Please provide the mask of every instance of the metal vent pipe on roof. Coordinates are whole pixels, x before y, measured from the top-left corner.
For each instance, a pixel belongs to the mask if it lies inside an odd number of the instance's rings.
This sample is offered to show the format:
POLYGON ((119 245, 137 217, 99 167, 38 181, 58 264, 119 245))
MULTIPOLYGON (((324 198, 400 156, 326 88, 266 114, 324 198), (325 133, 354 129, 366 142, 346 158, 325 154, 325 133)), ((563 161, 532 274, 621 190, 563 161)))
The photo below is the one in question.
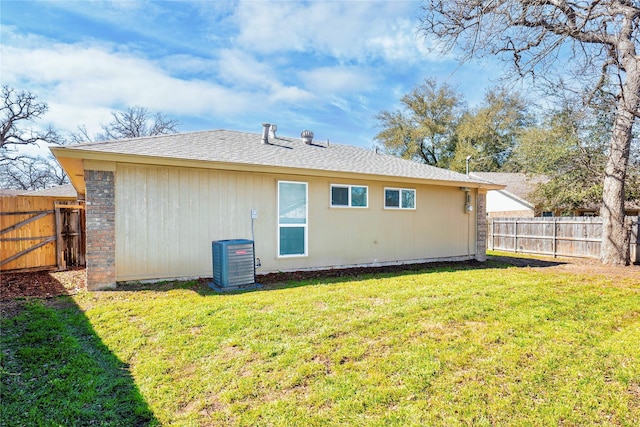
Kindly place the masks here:
POLYGON ((264 144, 269 144, 269 132, 271 125, 272 124, 266 123, 262 123, 263 129, 261 141, 264 144))
POLYGON ((278 138, 276 137, 277 125, 275 124, 271 124, 269 130, 269 135, 274 139, 278 138))
POLYGON ((301 132, 301 138, 304 143, 308 145, 312 143, 313 138, 314 134, 312 131, 308 130, 305 130, 301 132))

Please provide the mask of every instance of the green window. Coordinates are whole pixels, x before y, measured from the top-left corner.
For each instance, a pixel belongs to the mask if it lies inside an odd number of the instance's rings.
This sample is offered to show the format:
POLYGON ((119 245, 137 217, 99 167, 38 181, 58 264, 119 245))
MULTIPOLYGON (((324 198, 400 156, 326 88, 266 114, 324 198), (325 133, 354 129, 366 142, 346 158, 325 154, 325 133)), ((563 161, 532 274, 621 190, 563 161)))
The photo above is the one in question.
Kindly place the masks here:
POLYGON ((307 251, 307 183, 301 182, 278 181, 278 252, 279 256, 305 256, 307 251))
POLYGON ((364 186, 331 184, 331 207, 355 207, 366 208, 368 205, 368 187, 364 186))
POLYGON ((385 208, 394 209, 415 209, 416 197, 416 191, 413 189, 385 188, 385 208))

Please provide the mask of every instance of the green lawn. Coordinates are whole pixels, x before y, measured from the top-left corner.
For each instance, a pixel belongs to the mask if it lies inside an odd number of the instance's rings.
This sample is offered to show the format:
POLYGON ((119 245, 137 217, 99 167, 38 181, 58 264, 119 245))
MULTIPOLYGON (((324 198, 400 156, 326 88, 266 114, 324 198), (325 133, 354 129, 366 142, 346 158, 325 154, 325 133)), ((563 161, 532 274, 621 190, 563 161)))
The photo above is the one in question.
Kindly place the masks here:
POLYGON ((2 316, 2 404, 0 425, 86 425, 91 418, 99 425, 375 426, 636 426, 640 425, 640 280, 571 275, 491 264, 489 269, 453 267, 398 274, 297 283, 253 292, 219 295, 197 282, 158 285, 156 289, 87 293, 43 302, 28 302, 20 313, 2 316))

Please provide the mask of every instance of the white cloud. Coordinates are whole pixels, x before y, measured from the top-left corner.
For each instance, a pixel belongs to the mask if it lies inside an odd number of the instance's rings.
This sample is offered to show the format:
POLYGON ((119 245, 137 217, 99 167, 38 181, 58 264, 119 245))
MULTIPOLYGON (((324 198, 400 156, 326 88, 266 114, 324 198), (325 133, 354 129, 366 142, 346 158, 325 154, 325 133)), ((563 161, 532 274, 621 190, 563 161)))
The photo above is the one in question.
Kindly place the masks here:
POLYGON ((274 103, 283 102, 289 104, 299 104, 308 101, 312 101, 317 97, 308 91, 307 91, 294 86, 284 86, 279 84, 271 87, 269 95, 266 99, 270 103, 274 103))
POLYGON ((263 87, 273 85, 276 80, 274 72, 270 66, 257 60, 246 52, 235 49, 223 49, 218 52, 218 60, 216 66, 218 75, 220 79, 235 86, 246 87, 263 87))
MULTIPOLYGON (((201 80, 184 80, 170 75, 153 62, 127 54, 115 52, 103 46, 56 44, 46 48, 28 49, 8 46, 2 47, 2 60, 0 65, 4 83, 38 93, 39 97, 62 111, 64 106, 65 113, 73 111, 92 111, 103 118, 105 107, 115 109, 125 106, 140 105, 154 111, 179 114, 207 114, 229 115, 245 110, 252 102, 253 94, 229 89, 215 83, 201 80), (17 68, 12 64, 21 64, 17 68)), ((69 119, 62 120, 51 108, 51 116, 55 117, 67 128, 69 119)), ((88 120, 87 114, 71 114, 75 117, 82 116, 88 120)), ((75 124, 85 123, 89 125, 91 121, 79 121, 75 124)))
POLYGON ((300 77, 307 87, 320 94, 345 93, 352 93, 370 90, 375 80, 365 69, 357 67, 350 67, 339 66, 335 67, 321 67, 308 71, 300 71, 300 77))
POLYGON ((235 17, 239 32, 237 40, 244 48, 264 54, 286 51, 314 52, 335 57, 344 60, 354 60, 363 61, 370 58, 380 58, 388 60, 417 60, 424 51, 421 40, 417 35, 415 23, 405 17, 416 13, 419 3, 410 1, 378 2, 373 1, 359 2, 340 1, 342 2, 239 2, 235 17))
MULTIPOLYGON (((5 26, 1 27, 0 66, 3 82, 35 93, 51 107, 45 119, 61 130, 74 130, 77 125, 85 123, 91 132, 99 129, 99 124, 111 121, 110 111, 137 105, 180 119, 219 124, 244 126, 262 120, 279 120, 284 130, 289 120, 296 128, 349 125, 351 129, 365 126, 378 109, 389 109, 394 87, 398 98, 414 84, 413 78, 430 70, 424 41, 416 32, 419 1, 292 1, 190 2, 159 2, 127 4, 95 2, 52 2, 45 5, 65 18, 67 23, 77 20, 83 25, 60 28, 59 40, 29 34, 38 31, 5 26), (344 111, 353 116, 353 124, 346 123, 344 111), (337 121, 333 116, 339 109, 341 116, 337 121)), ((53 24, 42 34, 52 34, 53 24)))

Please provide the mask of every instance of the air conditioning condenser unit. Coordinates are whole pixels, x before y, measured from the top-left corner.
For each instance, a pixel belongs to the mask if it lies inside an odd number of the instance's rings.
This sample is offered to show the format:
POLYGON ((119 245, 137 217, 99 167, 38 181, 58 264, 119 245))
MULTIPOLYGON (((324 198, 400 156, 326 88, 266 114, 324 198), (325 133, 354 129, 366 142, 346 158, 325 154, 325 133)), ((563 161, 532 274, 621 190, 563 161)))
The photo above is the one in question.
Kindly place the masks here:
POLYGON ((233 239, 229 240, 212 241, 212 254, 213 282, 209 284, 214 290, 221 291, 228 291, 253 288, 256 287, 255 276, 254 241, 243 239, 233 239))

